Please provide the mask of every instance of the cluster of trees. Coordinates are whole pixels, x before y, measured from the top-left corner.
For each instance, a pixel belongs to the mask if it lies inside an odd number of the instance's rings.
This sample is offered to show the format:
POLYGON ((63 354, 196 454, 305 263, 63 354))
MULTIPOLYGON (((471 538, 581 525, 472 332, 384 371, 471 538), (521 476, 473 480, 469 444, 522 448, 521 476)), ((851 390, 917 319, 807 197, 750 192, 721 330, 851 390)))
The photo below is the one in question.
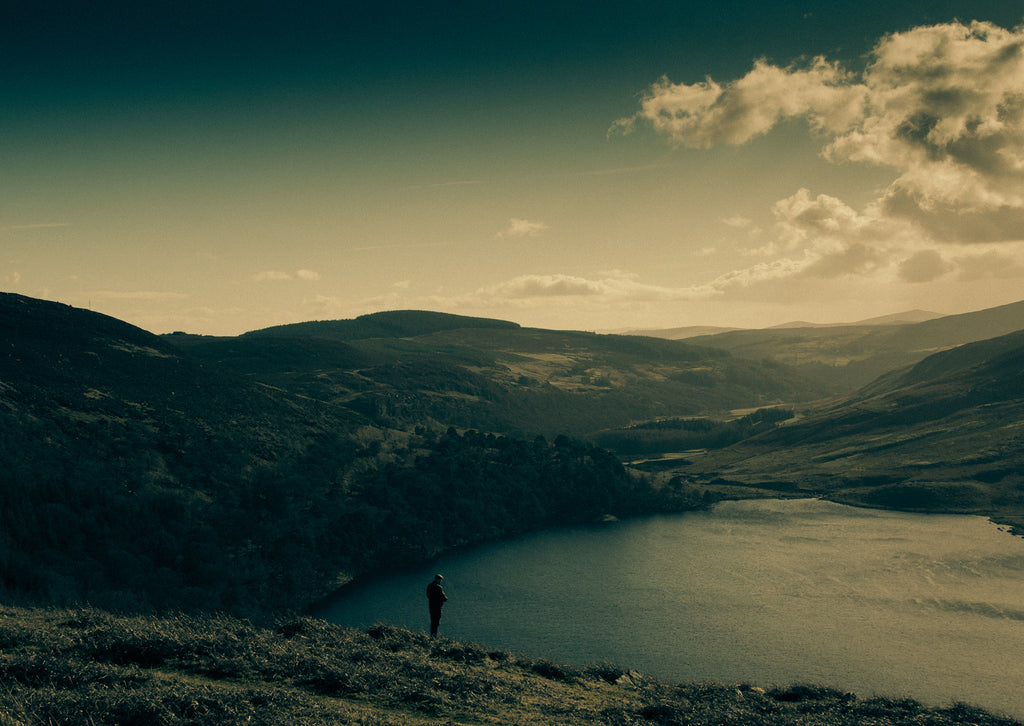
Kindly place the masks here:
POLYGON ((630 475, 609 452, 568 438, 526 440, 451 429, 442 434, 422 430, 381 453, 379 441, 363 442, 347 434, 326 434, 296 455, 263 462, 234 481, 201 476, 191 481, 147 481, 142 477, 111 476, 111 470, 85 467, 74 473, 33 467, 0 479, 0 584, 7 599, 67 604, 84 601, 110 609, 225 610, 251 616, 301 608, 326 593, 340 574, 353 575, 427 559, 447 549, 558 524, 689 506, 655 490, 647 480, 630 475))

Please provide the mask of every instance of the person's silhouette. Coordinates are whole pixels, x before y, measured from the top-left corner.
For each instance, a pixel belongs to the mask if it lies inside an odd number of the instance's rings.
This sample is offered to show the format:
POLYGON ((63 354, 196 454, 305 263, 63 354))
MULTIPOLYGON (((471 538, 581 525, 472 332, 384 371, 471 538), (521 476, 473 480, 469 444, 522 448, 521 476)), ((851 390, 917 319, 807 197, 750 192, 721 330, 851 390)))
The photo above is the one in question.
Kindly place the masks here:
POLYGON ((435 636, 437 635, 443 604, 447 601, 447 597, 442 587, 443 575, 437 574, 434 579, 427 587, 426 595, 429 603, 430 621, 430 633, 435 636))

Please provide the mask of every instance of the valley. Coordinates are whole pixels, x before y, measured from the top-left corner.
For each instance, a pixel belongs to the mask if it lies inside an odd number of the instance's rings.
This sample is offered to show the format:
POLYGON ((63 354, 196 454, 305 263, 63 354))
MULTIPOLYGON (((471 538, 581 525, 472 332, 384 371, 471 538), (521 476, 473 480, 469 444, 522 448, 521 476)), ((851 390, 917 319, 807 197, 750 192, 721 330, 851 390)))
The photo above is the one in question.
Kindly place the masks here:
POLYGON ((381 312, 352 320, 311 322, 219 338, 178 333, 158 336, 105 316, 19 295, 0 295, 4 355, 0 357, 0 427, 4 431, 2 578, 4 590, 45 601, 70 602, 84 596, 102 603, 233 609, 247 602, 269 612, 282 602, 311 601, 350 578, 403 561, 421 561, 457 547, 561 524, 660 511, 686 511, 724 498, 817 496, 866 506, 982 514, 1019 528, 1024 522, 1022 362, 1024 303, 948 318, 857 326, 733 331, 684 340, 524 328, 514 323, 417 311, 381 312), (850 384, 854 362, 824 367, 820 360, 853 340, 870 366, 893 365, 864 386, 850 384), (794 364, 794 350, 817 351, 818 364, 794 364))

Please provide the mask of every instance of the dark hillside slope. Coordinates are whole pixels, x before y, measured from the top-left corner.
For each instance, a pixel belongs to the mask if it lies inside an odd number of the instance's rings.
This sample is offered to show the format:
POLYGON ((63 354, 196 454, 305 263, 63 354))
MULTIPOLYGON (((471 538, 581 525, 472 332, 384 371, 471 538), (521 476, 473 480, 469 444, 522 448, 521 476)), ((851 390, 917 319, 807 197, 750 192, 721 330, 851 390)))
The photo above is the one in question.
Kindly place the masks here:
MULTIPOLYGON (((287 482, 296 472, 340 466, 357 454, 352 434, 362 422, 352 411, 331 408, 254 382, 185 354, 160 338, 115 319, 62 305, 13 295, 0 296, 0 589, 58 602, 90 597, 120 608, 150 602, 189 606, 234 607, 258 590, 252 583, 287 573, 283 550, 255 551, 248 545, 265 514, 243 511, 272 477, 287 482)), ((279 511, 281 536, 294 525, 279 511)))
POLYGON ((887 375, 839 403, 811 410, 800 420, 724 450, 695 458, 693 467, 682 476, 695 482, 718 478, 761 486, 788 483, 794 491, 827 493, 831 498, 879 506, 938 511, 965 511, 985 514, 1024 527, 1024 331, 934 354, 911 368, 887 375))
POLYGON ((400 337, 351 338, 342 343, 332 338, 336 323, 313 323, 288 329, 300 337, 247 335, 232 339, 190 340, 170 335, 168 341, 185 344, 190 352, 211 361, 226 364, 255 379, 322 401, 347 406, 383 425, 401 428, 454 426, 530 436, 567 434, 586 437, 598 430, 663 416, 722 415, 731 410, 813 399, 827 391, 815 380, 777 363, 744 359, 719 350, 656 338, 535 329, 477 321, 459 328, 466 318, 442 317, 432 332, 400 337))
POLYGON ((933 421, 965 409, 1009 405, 1024 403, 1024 330, 1004 336, 969 344, 930 356, 912 367, 886 375, 852 395, 842 405, 831 409, 831 421, 859 421, 864 428, 900 423, 910 425, 933 421))
MULTIPOLYGON (((112 609, 226 610, 252 616, 303 608, 352 576, 422 561, 452 548, 551 526, 686 506, 679 497, 662 497, 646 481, 629 475, 611 454, 567 438, 519 440, 475 432, 421 430, 417 433, 376 426, 349 407, 291 392, 209 358, 204 359, 120 321, 63 305, 11 295, 0 298, 0 599, 49 604, 90 603, 112 609)), ((303 342, 275 338, 253 350, 248 340, 198 340, 187 335, 192 351, 207 346, 227 361, 288 372, 298 365, 367 365, 367 355, 335 340, 305 348, 303 342)))
POLYGON ((276 326, 245 333, 242 337, 284 337, 291 338, 312 337, 339 340, 355 340, 375 338, 398 338, 411 337, 454 329, 479 328, 513 329, 520 327, 515 323, 497 320, 426 311, 405 310, 375 313, 361 316, 354 319, 327 321, 314 321, 276 326))
POLYGON ((957 315, 946 316, 918 323, 897 325, 856 325, 837 327, 803 327, 732 331, 715 335, 690 338, 687 342, 719 347, 748 358, 768 358, 820 374, 832 383, 836 392, 847 393, 867 384, 880 375, 915 363, 934 353, 965 344, 1004 335, 1024 328, 1024 301, 993 308, 957 315))

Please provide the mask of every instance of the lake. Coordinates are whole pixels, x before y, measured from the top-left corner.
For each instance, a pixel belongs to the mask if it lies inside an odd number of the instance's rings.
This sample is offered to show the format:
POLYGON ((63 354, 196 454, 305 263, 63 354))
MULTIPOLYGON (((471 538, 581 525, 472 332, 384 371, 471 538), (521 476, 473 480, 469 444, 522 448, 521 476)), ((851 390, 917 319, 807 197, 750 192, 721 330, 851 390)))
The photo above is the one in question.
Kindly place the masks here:
POLYGON ((767 686, 815 682, 867 696, 911 697, 931 706, 962 701, 1024 719, 1024 540, 979 516, 913 514, 854 508, 817 500, 756 500, 720 503, 708 511, 646 518, 609 525, 555 530, 447 556, 417 571, 355 584, 323 605, 317 614, 336 623, 364 628, 381 621, 426 631, 429 624, 424 589, 436 570, 444 574, 447 597, 440 634, 579 666, 606 662, 675 682, 708 680, 767 686))

